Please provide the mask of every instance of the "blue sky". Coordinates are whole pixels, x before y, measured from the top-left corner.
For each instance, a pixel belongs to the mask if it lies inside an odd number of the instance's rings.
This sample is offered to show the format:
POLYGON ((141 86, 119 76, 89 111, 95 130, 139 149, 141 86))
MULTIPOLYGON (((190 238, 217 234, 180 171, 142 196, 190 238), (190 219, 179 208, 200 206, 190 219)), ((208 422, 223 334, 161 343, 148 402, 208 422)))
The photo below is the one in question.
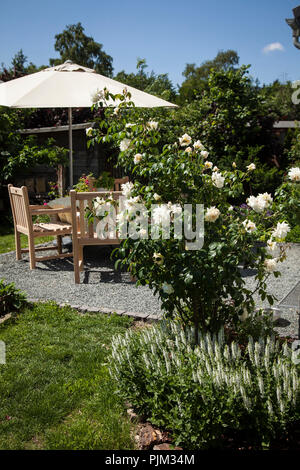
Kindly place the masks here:
POLYGON ((157 73, 167 73, 175 85, 183 81, 182 73, 186 63, 194 63, 198 65, 205 60, 213 58, 219 50, 234 49, 238 52, 241 64, 251 64, 251 75, 259 79, 261 83, 269 83, 276 79, 283 81, 300 79, 300 51, 293 46, 291 30, 285 22, 285 18, 292 17, 292 8, 300 4, 300 0, 255 0, 251 2, 244 0, 128 0, 124 1, 118 0, 59 0, 0 0, 0 63, 9 64, 13 55, 21 48, 28 59, 37 65, 48 64, 49 57, 57 57, 58 53, 54 49, 54 35, 63 31, 66 25, 81 22, 85 29, 85 33, 104 45, 104 50, 112 56, 115 73, 123 69, 127 72, 135 71, 137 57, 146 58, 149 71, 153 70, 157 73), (274 50, 263 52, 264 47, 275 43, 274 50))

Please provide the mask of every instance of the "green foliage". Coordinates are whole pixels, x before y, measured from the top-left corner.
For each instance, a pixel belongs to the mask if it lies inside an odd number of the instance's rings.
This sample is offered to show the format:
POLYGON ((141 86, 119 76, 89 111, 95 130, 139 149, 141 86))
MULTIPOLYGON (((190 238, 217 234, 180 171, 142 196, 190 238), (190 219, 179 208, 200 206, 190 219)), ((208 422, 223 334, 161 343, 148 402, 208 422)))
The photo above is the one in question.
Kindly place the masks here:
POLYGON ((8 313, 13 313, 18 312, 25 306, 26 302, 26 295, 18 289, 17 290, 14 283, 7 284, 2 278, 0 281, 0 316, 4 315, 8 313))
POLYGON ((285 212, 286 218, 292 227, 300 225, 300 182, 296 183, 292 182, 287 179, 279 186, 275 192, 275 199, 277 203, 279 210, 285 212))
POLYGON ((234 66, 238 65, 239 57, 236 51, 232 50, 228 50, 226 51, 219 51, 216 57, 212 60, 208 60, 204 62, 198 67, 194 64, 186 64, 186 67, 183 73, 185 80, 182 84, 179 90, 179 98, 181 103, 193 101, 195 99, 199 99, 203 91, 207 88, 209 76, 212 70, 219 71, 226 71, 234 68, 234 66))
POLYGON ((167 74, 155 74, 153 70, 151 73, 146 73, 144 68, 147 68, 146 59, 138 59, 137 66, 138 71, 136 74, 132 73, 128 74, 124 70, 118 73, 114 78, 116 80, 143 91, 160 97, 163 99, 170 101, 175 101, 176 93, 174 87, 167 74))
POLYGON ((80 65, 96 70, 96 72, 109 77, 112 76, 113 69, 112 64, 113 59, 103 49, 103 45, 97 42, 91 37, 87 36, 84 32, 84 28, 80 22, 76 24, 67 25, 63 32, 55 36, 56 41, 55 42, 54 49, 60 53, 60 59, 50 59, 50 64, 53 65, 59 64, 64 61, 69 60, 80 65))
POLYGON ((300 243, 300 225, 296 225, 296 226, 292 228, 290 232, 288 234, 286 240, 287 242, 296 243, 300 243))
POLYGON ((83 175, 79 178, 78 182, 72 187, 78 192, 87 192, 90 190, 89 185, 89 178, 91 178, 93 174, 91 173, 88 175, 83 175))
POLYGON ((26 113, 4 107, 0 107, 0 166, 2 170, 0 177, 0 186, 5 184, 26 169, 32 168, 40 164, 46 164, 55 167, 59 164, 67 164, 68 160, 68 150, 62 147, 57 146, 54 139, 48 139, 44 145, 38 145, 35 136, 23 137, 18 130, 22 129, 26 113))
POLYGON ((216 335, 200 334, 198 344, 194 347, 193 342, 194 333, 192 328, 182 329, 177 323, 164 323, 138 332, 128 331, 124 337, 116 337, 113 343, 112 361, 110 366, 111 374, 115 379, 121 396, 132 403, 136 411, 161 428, 171 430, 176 444, 188 449, 206 449, 214 447, 222 448, 227 440, 237 435, 237 439, 257 449, 269 447, 275 437, 283 437, 287 434, 289 426, 299 420, 299 366, 296 352, 292 352, 286 344, 281 348, 279 343, 269 338, 255 342, 250 338, 244 353, 237 343, 226 344, 222 330, 216 335))

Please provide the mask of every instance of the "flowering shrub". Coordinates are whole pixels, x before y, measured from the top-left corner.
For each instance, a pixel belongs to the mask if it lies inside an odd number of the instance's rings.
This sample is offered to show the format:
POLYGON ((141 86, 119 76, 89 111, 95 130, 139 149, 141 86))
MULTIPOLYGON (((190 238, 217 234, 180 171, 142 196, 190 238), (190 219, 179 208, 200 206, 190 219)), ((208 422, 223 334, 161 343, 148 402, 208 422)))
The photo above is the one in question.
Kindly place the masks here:
MULTIPOLYGON (((266 279, 270 274, 279 275, 278 263, 285 258, 284 248, 277 248, 277 241, 283 241, 289 229, 284 217, 276 208, 271 194, 265 193, 249 197, 245 211, 234 211, 230 201, 243 195, 244 184, 249 182, 255 170, 255 164, 249 164, 245 172, 233 165, 232 170, 220 171, 209 159, 211 149, 205 147, 199 139, 194 139, 187 133, 178 136, 177 141, 161 146, 160 122, 146 120, 143 114, 130 109, 129 96, 125 93, 116 109, 108 108, 106 112, 106 120, 100 124, 101 134, 94 129, 92 140, 109 142, 119 146, 119 163, 135 181, 123 186, 123 194, 127 199, 124 210, 118 215, 119 229, 135 221, 135 231, 139 236, 126 238, 118 251, 119 263, 127 265, 139 284, 147 285, 159 295, 163 308, 169 316, 179 316, 184 323, 194 322, 196 335, 199 327, 216 332, 226 321, 237 325, 245 311, 251 312, 254 307, 253 292, 246 288, 241 272, 242 267, 252 268, 257 271, 255 292, 263 299, 273 303, 273 297, 266 292, 266 279), (205 234, 204 245, 195 250, 190 245, 192 238, 176 237, 174 227, 182 218, 184 205, 204 205, 203 213, 205 234), (142 204, 142 215, 150 219, 162 238, 150 238, 148 227, 140 225, 135 204, 142 204), (169 219, 171 219, 170 237, 157 227, 169 219), (107 131, 103 137, 103 128, 107 131)), ((193 212, 188 223, 196 236, 201 234, 201 226, 196 225, 199 218, 193 212)), ((110 93, 106 92, 107 97, 114 98, 110 93)))
POLYGON ((300 167, 292 167, 288 172, 286 180, 276 191, 275 194, 276 200, 281 211, 285 211, 287 219, 292 226, 300 225, 300 167))
POLYGON ((294 351, 286 345, 282 347, 270 337, 254 342, 251 336, 244 353, 236 343, 226 344, 223 329, 216 335, 200 334, 197 347, 191 348, 194 332, 192 327, 183 329, 174 321, 143 329, 139 332, 128 330, 124 336, 116 337, 113 342, 112 359, 110 367, 111 375, 116 378, 120 394, 132 403, 135 408, 155 425, 172 430, 176 445, 183 445, 187 448, 207 448, 220 443, 221 436, 230 437, 237 431, 239 438, 246 437, 248 445, 268 446, 272 439, 284 435, 289 425, 300 418, 299 407, 299 351, 294 351))
POLYGON ((90 191, 89 180, 90 177, 92 177, 92 173, 88 175, 83 175, 79 178, 78 182, 72 187, 78 192, 86 192, 90 191))

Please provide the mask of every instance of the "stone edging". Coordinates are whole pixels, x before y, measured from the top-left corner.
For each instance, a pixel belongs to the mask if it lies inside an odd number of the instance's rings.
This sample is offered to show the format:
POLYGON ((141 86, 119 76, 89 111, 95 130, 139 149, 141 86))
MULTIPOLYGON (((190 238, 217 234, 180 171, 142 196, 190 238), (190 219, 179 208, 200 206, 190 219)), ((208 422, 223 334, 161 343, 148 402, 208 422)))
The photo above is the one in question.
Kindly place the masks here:
MULTIPOLYGON (((101 307, 91 307, 86 305, 82 306, 76 305, 77 304, 62 303, 55 301, 56 304, 60 307, 69 307, 74 309, 82 313, 86 313, 88 312, 92 313, 115 314, 122 316, 132 317, 136 320, 149 321, 157 321, 161 318, 158 315, 148 314, 140 312, 134 312, 118 309, 109 308, 101 307)), ((29 298, 26 300, 30 303, 46 302, 51 301, 51 299, 47 300, 42 300, 33 298, 29 298)))

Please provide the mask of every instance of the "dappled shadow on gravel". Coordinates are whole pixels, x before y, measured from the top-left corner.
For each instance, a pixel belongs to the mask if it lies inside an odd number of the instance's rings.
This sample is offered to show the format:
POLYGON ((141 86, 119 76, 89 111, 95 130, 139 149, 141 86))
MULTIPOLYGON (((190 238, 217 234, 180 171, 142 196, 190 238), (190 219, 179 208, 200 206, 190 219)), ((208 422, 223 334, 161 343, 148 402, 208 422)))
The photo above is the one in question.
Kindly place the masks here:
MULTIPOLYGON (((136 286, 131 280, 130 274, 125 267, 115 270, 115 261, 110 257, 114 248, 94 246, 84 248, 84 272, 80 273, 80 284, 74 284, 73 258, 60 259, 37 262, 35 271, 29 269, 28 255, 24 253, 22 261, 16 261, 14 253, 10 253, 0 258, 0 277, 15 283, 16 287, 27 293, 29 298, 43 300, 53 300, 59 303, 66 303, 83 307, 92 307, 143 313, 158 315, 161 311, 160 301, 147 286, 136 286)), ((45 255, 54 253, 52 252, 44 252, 45 255)))

